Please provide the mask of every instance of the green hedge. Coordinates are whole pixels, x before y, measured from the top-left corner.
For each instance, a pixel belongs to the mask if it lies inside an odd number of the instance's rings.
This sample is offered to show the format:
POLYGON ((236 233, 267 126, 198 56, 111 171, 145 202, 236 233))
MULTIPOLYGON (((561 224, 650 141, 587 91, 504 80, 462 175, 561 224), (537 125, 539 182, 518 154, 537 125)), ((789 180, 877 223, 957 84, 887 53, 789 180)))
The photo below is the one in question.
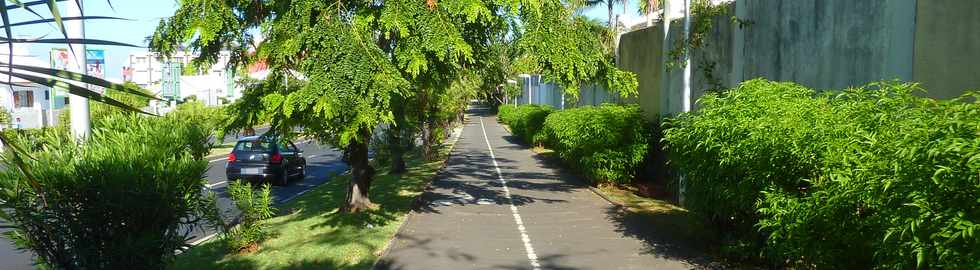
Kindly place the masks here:
POLYGON ((708 94, 700 100, 701 109, 665 122, 665 141, 672 164, 686 176, 686 207, 711 221, 730 237, 729 250, 759 255, 773 264, 803 268, 876 269, 976 269, 980 250, 980 111, 976 96, 948 101, 939 101, 915 96, 917 85, 900 83, 879 83, 860 88, 822 94, 795 84, 753 80, 723 94, 708 94))
POLYGON ((527 143, 535 143, 535 137, 541 129, 544 123, 546 117, 554 111, 552 107, 544 105, 521 105, 517 106, 509 105, 503 105, 499 107, 498 114, 499 120, 509 126, 513 134, 521 138, 527 143))
POLYGON ((200 124, 172 117, 152 117, 119 114, 107 116, 83 143, 78 143, 66 129, 19 131, 12 140, 26 152, 15 156, 13 151, 5 151, 1 164, 7 169, 0 171, 0 222, 11 229, 2 236, 10 239, 20 247, 32 250, 40 269, 166 269, 175 257, 174 251, 186 247, 186 237, 190 232, 201 229, 206 223, 199 217, 216 217, 218 213, 212 197, 202 192, 207 182, 202 179, 208 168, 208 162, 202 158, 208 153, 207 139, 209 134, 200 124))
POLYGON ((609 182, 620 183, 630 183, 646 156, 649 145, 650 132, 638 106, 607 105, 595 107, 588 106, 555 112, 548 116, 541 133, 537 140, 557 152, 560 157, 586 174, 588 178, 597 183, 609 182))

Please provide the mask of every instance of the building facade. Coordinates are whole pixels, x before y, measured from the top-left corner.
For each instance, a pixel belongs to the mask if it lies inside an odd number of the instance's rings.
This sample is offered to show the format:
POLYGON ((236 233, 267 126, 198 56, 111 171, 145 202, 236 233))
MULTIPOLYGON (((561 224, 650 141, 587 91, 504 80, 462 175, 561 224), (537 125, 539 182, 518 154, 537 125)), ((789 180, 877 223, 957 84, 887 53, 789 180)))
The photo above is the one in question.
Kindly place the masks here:
MULTIPOLYGON (((55 125, 62 110, 56 109, 64 106, 66 99, 54 96, 47 86, 14 77, 0 76, 3 81, 0 85, 0 108, 11 116, 9 125, 3 125, 2 128, 38 128, 55 125)), ((49 64, 29 54, 27 47, 23 44, 15 44, 12 57, 13 63, 20 65, 48 68, 49 64)), ((11 58, 8 50, 0 51, 0 63, 5 63, 11 58)))
POLYGON ((234 82, 235 73, 226 69, 231 57, 230 52, 221 52, 216 63, 205 69, 190 71, 183 70, 199 55, 185 51, 178 51, 168 58, 157 53, 145 51, 131 53, 128 58, 127 66, 124 68, 125 80, 129 81, 148 89, 165 98, 176 100, 196 99, 210 106, 225 104, 236 99, 241 96, 241 89, 234 82))

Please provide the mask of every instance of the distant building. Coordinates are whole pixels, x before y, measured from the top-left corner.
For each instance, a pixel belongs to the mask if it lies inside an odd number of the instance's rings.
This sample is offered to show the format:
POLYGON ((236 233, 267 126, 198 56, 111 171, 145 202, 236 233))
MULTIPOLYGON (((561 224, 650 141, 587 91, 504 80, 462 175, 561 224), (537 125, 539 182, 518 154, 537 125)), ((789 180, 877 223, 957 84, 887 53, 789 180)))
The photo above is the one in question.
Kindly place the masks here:
MULTIPOLYGON (((55 108, 62 107, 67 100, 62 98, 52 101, 52 97, 49 87, 15 77, 0 76, 3 82, 0 86, 0 108, 10 114, 10 125, 2 128, 11 127, 25 129, 56 125, 61 110, 51 110, 53 102, 55 108), (5 84, 9 80, 12 85, 5 84)), ((23 44, 15 44, 12 59, 15 64, 45 68, 49 68, 49 64, 29 54, 27 46, 23 44)), ((6 63, 10 57, 9 50, 3 49, 0 52, 0 63, 6 63)))
POLYGON ((216 63, 209 68, 188 73, 184 73, 184 67, 188 66, 198 55, 184 51, 178 51, 169 57, 164 57, 157 53, 151 52, 134 52, 129 55, 127 66, 123 68, 123 77, 127 80, 148 89, 165 98, 170 98, 176 100, 184 100, 192 96, 210 106, 219 105, 232 101, 241 96, 241 89, 234 82, 234 72, 231 72, 226 68, 231 58, 230 52, 221 52, 216 63))

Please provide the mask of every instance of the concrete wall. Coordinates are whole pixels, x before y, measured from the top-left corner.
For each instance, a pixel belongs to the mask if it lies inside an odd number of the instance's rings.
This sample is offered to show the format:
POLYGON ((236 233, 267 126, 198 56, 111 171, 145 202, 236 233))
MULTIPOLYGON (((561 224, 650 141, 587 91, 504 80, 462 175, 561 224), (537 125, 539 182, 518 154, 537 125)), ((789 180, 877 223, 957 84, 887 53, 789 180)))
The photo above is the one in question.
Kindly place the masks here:
MULTIPOLYGON (((729 6, 728 14, 713 18, 713 27, 707 36, 706 46, 692 51, 692 101, 702 96, 706 90, 733 87, 743 81, 761 77, 778 81, 792 81, 819 90, 828 90, 855 87, 882 80, 920 81, 930 97, 949 98, 957 96, 968 90, 980 90, 980 5, 980 1, 934 0, 795 0, 791 1, 769 0, 738 0, 729 6), (743 26, 732 21, 733 16, 748 24, 743 26)), ((655 117, 673 114, 682 110, 682 67, 668 70, 665 66, 670 51, 683 34, 682 19, 676 19, 668 25, 659 22, 656 26, 624 34, 620 41, 619 66, 638 75, 640 96, 636 100, 652 121, 655 117), (669 30, 665 40, 664 26, 669 30)))
POLYGON ((743 67, 740 77, 744 80, 761 77, 779 81, 793 81, 812 88, 821 89, 838 89, 866 84, 873 81, 897 79, 910 80, 912 76, 911 61, 915 12, 915 0, 796 0, 792 1, 742 0, 736 2, 740 17, 752 23, 741 30, 744 42, 742 58, 734 60, 743 67))
POLYGON ((620 49, 619 67, 637 74, 639 94, 636 101, 644 112, 645 117, 649 120, 655 120, 660 111, 660 93, 663 74, 662 46, 663 42, 663 29, 661 25, 655 26, 624 34, 620 40, 620 49))
POLYGON ((916 14, 914 62, 913 78, 929 91, 929 95, 941 98, 950 98, 958 96, 965 90, 980 90, 980 1, 970 0, 919 0, 916 6, 916 14))

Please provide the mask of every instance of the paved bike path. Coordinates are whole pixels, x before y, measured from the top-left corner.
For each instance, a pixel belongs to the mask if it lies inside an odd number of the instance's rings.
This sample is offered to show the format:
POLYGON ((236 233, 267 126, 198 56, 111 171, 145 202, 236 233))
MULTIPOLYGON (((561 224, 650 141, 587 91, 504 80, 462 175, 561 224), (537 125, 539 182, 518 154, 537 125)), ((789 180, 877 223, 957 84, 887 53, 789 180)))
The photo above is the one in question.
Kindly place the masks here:
POLYGON ((388 250, 379 261, 375 269, 423 270, 438 269, 689 269, 697 267, 683 260, 655 253, 653 245, 627 231, 613 206, 596 195, 570 175, 540 159, 526 147, 522 146, 496 121, 496 117, 478 109, 470 110, 463 130, 445 167, 422 196, 422 205, 408 218, 388 250))

